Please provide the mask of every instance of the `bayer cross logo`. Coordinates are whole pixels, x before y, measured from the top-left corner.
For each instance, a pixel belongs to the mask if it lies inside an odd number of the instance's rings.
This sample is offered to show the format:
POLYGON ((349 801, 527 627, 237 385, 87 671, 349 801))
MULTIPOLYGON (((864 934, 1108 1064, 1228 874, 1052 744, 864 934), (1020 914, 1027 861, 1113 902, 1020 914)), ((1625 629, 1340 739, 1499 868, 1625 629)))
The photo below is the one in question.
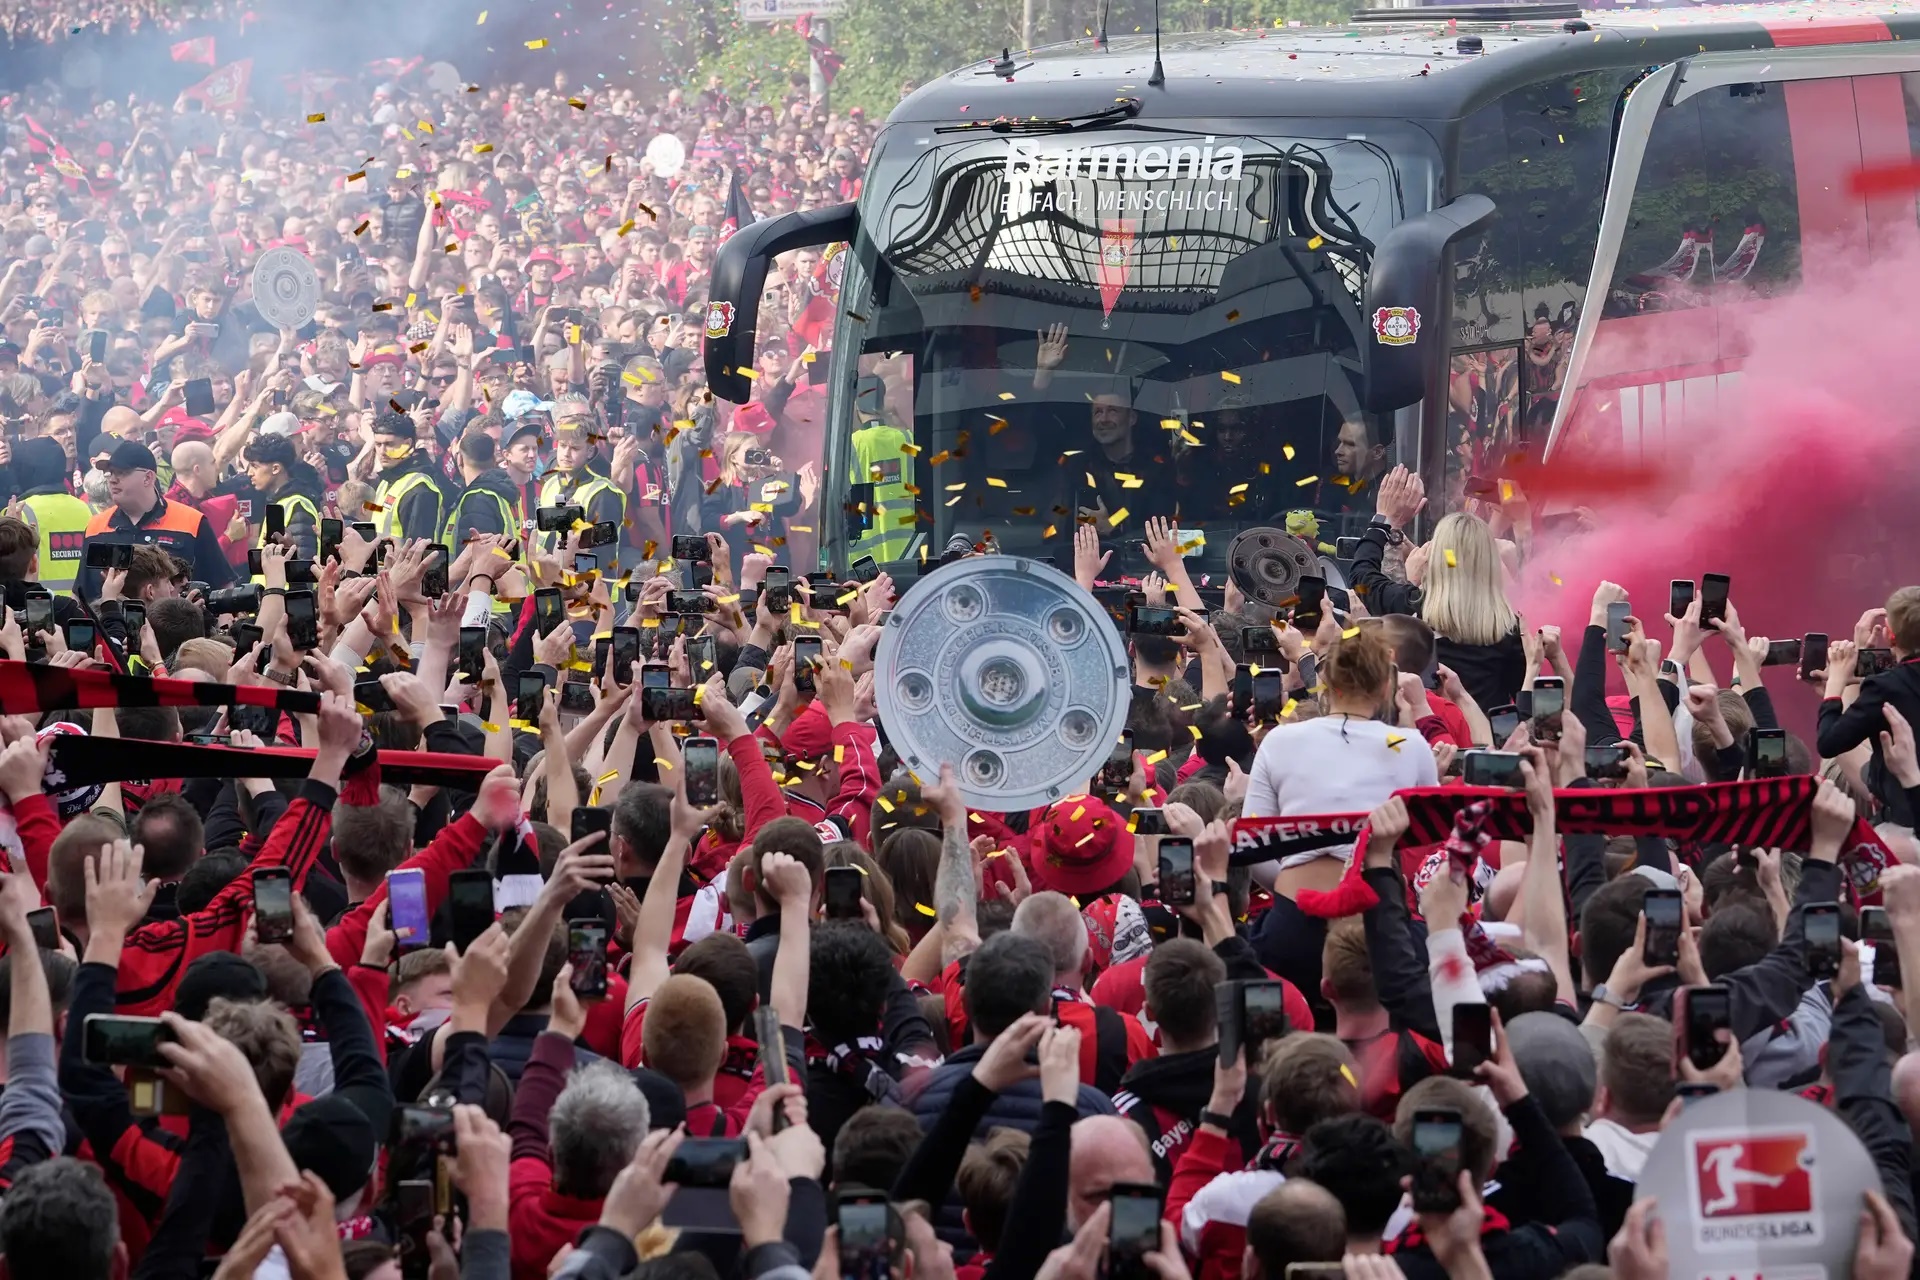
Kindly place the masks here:
POLYGON ((1382 307, 1375 310, 1372 325, 1378 341, 1384 345, 1400 346, 1412 344, 1418 337, 1421 321, 1417 307, 1382 307))

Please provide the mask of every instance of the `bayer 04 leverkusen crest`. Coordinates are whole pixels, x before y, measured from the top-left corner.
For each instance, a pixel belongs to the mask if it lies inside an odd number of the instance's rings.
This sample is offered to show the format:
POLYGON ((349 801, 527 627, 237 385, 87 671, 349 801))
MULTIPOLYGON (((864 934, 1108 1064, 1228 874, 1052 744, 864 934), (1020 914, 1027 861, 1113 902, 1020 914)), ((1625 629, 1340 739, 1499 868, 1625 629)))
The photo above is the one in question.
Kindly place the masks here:
POLYGON ((1383 307, 1376 309, 1371 324, 1380 344, 1395 346, 1409 345, 1416 341, 1421 323, 1420 313, 1415 307, 1383 307))

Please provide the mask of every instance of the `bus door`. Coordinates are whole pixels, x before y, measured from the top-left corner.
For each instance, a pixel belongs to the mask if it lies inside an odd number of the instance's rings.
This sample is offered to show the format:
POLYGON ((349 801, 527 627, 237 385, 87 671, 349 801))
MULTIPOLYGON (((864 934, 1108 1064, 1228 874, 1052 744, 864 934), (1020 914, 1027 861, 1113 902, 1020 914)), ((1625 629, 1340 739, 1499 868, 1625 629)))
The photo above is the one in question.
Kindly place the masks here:
POLYGON ((1547 449, 1629 459, 1657 452, 1666 441, 1718 413, 1721 396, 1739 379, 1753 325, 1806 281, 1816 282, 1844 264, 1889 257, 1920 240, 1914 195, 1863 197, 1850 189, 1857 170, 1910 159, 1906 74, 1920 69, 1920 52, 1890 41, 1879 21, 1782 24, 1773 50, 1708 53, 1655 69, 1631 89, 1622 110, 1594 261, 1547 449))

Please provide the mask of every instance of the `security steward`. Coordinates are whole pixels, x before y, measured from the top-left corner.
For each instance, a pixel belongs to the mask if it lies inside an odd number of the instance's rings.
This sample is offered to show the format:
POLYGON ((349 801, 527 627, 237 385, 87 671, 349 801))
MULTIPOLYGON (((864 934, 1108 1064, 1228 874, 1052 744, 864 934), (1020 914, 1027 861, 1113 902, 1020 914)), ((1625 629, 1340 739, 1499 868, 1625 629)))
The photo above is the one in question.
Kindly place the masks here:
POLYGON ((69 470, 64 449, 57 440, 44 437, 21 441, 15 448, 13 465, 22 494, 14 511, 36 532, 39 582, 57 595, 70 589, 82 564, 81 548, 92 513, 85 502, 67 492, 66 482, 69 470))
POLYGON ((93 457, 92 465, 106 474, 112 505, 95 515, 87 527, 80 568, 74 590, 88 600, 97 599, 102 588, 103 570, 86 565, 88 550, 99 544, 153 545, 191 566, 192 579, 205 582, 214 590, 231 585, 234 577, 215 533, 200 512, 183 504, 166 502, 159 492, 157 459, 147 447, 133 440, 121 440, 109 451, 93 457))
POLYGON ((435 541, 444 529, 448 503, 436 470, 428 456, 417 448, 417 428, 413 419, 402 413, 384 412, 375 418, 371 432, 378 455, 379 465, 375 502, 381 509, 376 520, 381 537, 435 541))
MULTIPOLYGON (((557 425, 554 437, 554 469, 541 482, 538 505, 543 508, 576 505, 582 507, 586 524, 612 522, 617 540, 625 519, 626 495, 605 477, 588 469, 595 450, 586 422, 572 421, 557 425)), ((549 552, 566 538, 566 532, 537 534, 542 552, 549 552)), ((604 557, 603 567, 611 567, 618 541, 593 548, 604 557)))

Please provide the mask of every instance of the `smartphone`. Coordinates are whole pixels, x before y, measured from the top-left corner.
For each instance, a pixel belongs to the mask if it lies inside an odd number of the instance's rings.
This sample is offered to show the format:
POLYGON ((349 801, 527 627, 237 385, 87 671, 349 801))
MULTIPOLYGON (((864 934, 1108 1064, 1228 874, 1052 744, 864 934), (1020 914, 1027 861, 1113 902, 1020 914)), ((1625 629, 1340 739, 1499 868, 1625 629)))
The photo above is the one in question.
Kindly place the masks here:
POLYGON ((1161 606, 1134 605, 1130 607, 1127 625, 1128 634, 1166 637, 1183 634, 1183 626, 1175 609, 1161 606))
POLYGON ((457 950, 463 953, 472 942, 495 922, 493 881, 491 873, 484 869, 466 869, 451 873, 449 885, 452 939, 457 950))
POLYGON ((1800 680, 1813 680, 1817 673, 1824 672, 1827 665, 1831 637, 1823 633, 1807 633, 1803 638, 1798 673, 1800 680))
POLYGON ((1692 580, 1671 580, 1670 587, 1669 615, 1677 619, 1682 618, 1691 606, 1695 597, 1696 587, 1692 580))
POLYGON ((667 1162, 662 1181, 684 1188, 726 1188, 730 1183, 735 1167, 747 1157, 747 1145, 743 1138, 684 1138, 667 1162))
POLYGON ((568 925, 568 962, 572 968, 569 985, 576 996, 583 1000, 603 1000, 608 993, 608 968, 607 964, 608 930, 604 922, 575 920, 568 925))
POLYGON ((774 565, 766 567, 760 591, 766 601, 768 610, 774 613, 786 613, 791 609, 792 600, 789 567, 774 565))
POLYGON ((128 649, 137 650, 139 646, 140 635, 146 624, 146 608, 144 604, 128 601, 121 605, 121 615, 128 640, 128 649))
POLYGON ((1522 757, 1517 753, 1489 750, 1470 750, 1462 754, 1462 778, 1465 785, 1517 789, 1524 787, 1524 779, 1520 768, 1522 757))
POLYGON ((695 683, 701 684, 718 672, 718 659, 717 638, 711 635, 702 635, 689 638, 685 644, 686 657, 695 683))
POLYGON ((1632 607, 1630 601, 1614 601, 1607 604, 1606 623, 1606 646, 1609 652, 1623 653, 1627 650, 1630 633, 1629 623, 1632 607))
POLYGON ((264 631, 255 623, 237 623, 232 630, 236 646, 236 655, 242 655, 262 644, 264 639, 264 631))
POLYGON ((50 633, 54 629, 53 601, 51 592, 43 587, 29 587, 24 596, 25 628, 29 635, 50 633))
POLYGON ((143 1017, 94 1014, 86 1016, 83 1031, 83 1060, 96 1065, 137 1067, 155 1070, 172 1065, 159 1051, 160 1045, 174 1040, 173 1032, 157 1017, 143 1017))
POLYGON ((116 544, 89 540, 85 547, 85 567, 91 569, 106 570, 115 567, 116 544))
POLYGON ((388 873, 386 880, 389 909, 389 925, 396 935, 398 949, 401 953, 426 947, 430 939, 430 913, 428 905, 424 871, 418 868, 400 868, 388 873))
POLYGON ((1587 778, 1598 780, 1624 779, 1627 775, 1631 759, 1628 747, 1623 743, 1585 747, 1584 772, 1587 778))
POLYGON ((531 723, 537 723, 541 714, 546 684, 545 676, 538 672, 523 672, 518 677, 513 712, 513 718, 531 723))
POLYGON ((1297 600, 1292 613, 1292 626, 1310 636, 1319 626, 1322 619, 1322 608, 1326 590, 1326 583, 1323 577, 1309 576, 1300 578, 1297 589, 1297 600))
POLYGON ((1243 721, 1251 713, 1253 698, 1252 688, 1253 674, 1253 665, 1245 662, 1235 664, 1234 673, 1229 682, 1229 714, 1236 720, 1243 721))
POLYGON ((187 417, 208 418, 217 413, 210 378, 194 378, 186 381, 184 385, 184 406, 187 417))
POLYGON ((601 564, 599 555, 595 553, 583 552, 576 552, 573 563, 573 573, 577 576, 585 576, 599 571, 601 564))
POLYGON ((1704 1070, 1712 1067, 1725 1056, 1728 1046, 1719 1040, 1717 1032, 1731 1027, 1730 990, 1722 985, 1682 987, 1675 992, 1673 1013, 1679 1043, 1677 1047, 1697 1067, 1704 1070))
POLYGON ((436 543, 429 545, 421 583, 422 594, 429 599, 440 599, 447 594, 449 584, 448 580, 450 559, 448 545, 436 543))
POLYGON ((109 343, 109 335, 105 330, 94 329, 87 332, 86 341, 87 360, 96 364, 103 364, 107 358, 109 343))
POLYGON ((575 522, 584 518, 584 507, 577 505, 543 506, 536 509, 535 525, 538 532, 566 532, 571 530, 575 522))
POLYGON ((1775 778, 1787 776, 1788 768, 1786 750, 1786 731, 1781 729, 1764 729, 1756 728, 1751 731, 1748 746, 1748 754, 1755 778, 1775 778))
POLYGON ((1110 1218, 1107 1269, 1107 1280, 1153 1280, 1155 1274, 1145 1261, 1145 1254, 1161 1249, 1161 1223, 1165 1193, 1155 1184, 1114 1183, 1109 1190, 1110 1218))
MULTIPOLYGON (((665 690, 671 687, 671 672, 668 663, 648 661, 642 665, 640 682, 642 690, 655 689, 665 690)), ((616 643, 615 653, 616 671, 619 663, 618 647, 616 643)))
POLYGON ((578 542, 580 548, 587 549, 614 544, 618 538, 618 525, 612 521, 602 521, 593 524, 581 532, 578 542))
POLYGON ((1873 977, 1876 985, 1897 988, 1902 987, 1899 956, 1890 920, 1884 907, 1868 906, 1861 908, 1859 914, 1861 939, 1873 945, 1873 977))
POLYGON ((840 607, 838 602, 842 592, 842 585, 837 576, 829 572, 814 572, 806 574, 811 608, 822 611, 837 611, 840 607))
POLYGON ((1337 537, 1335 543, 1335 559, 1343 561, 1350 561, 1357 555, 1362 539, 1358 537, 1337 537))
POLYGON ((1158 899, 1164 906, 1173 907, 1192 905, 1196 898, 1193 841, 1185 837, 1165 837, 1160 840, 1158 848, 1158 899))
POLYGON ((343 539, 344 527, 343 521, 337 518, 323 517, 320 522, 317 560, 323 563, 338 556, 339 548, 343 539))
POLYGON ((263 943, 283 943, 293 939, 294 915, 291 873, 287 868, 261 868, 252 873, 255 914, 256 938, 263 943))
POLYGON ((1271 626, 1252 626, 1241 628, 1241 646, 1244 653, 1249 656, 1282 653, 1279 637, 1271 626))
POLYGON ((408 1179, 398 1182, 396 1192, 396 1222, 398 1238, 399 1262, 402 1280, 427 1280, 431 1273, 431 1255, 426 1241, 437 1209, 436 1182, 431 1179, 408 1179))
POLYGON ((296 650, 308 651, 317 648, 319 644, 317 602, 313 590, 288 590, 284 597, 285 611, 290 642, 296 650))
POLYGON ((1722 574, 1704 574, 1701 583, 1701 627, 1711 630, 1713 622, 1725 619, 1730 590, 1730 576, 1722 574))
POLYGON ((859 920, 863 918, 862 903, 862 887, 863 873, 858 867, 827 867, 824 878, 824 902, 826 919, 859 920))
POLYGON ((1493 708, 1487 714, 1495 747, 1503 747, 1518 730, 1521 720, 1520 712, 1513 703, 1493 708))
POLYGON ((711 547, 704 535, 684 535, 673 535, 671 542, 671 558, 682 561, 692 561, 711 562, 711 547))
POLYGON ((581 806, 573 809, 568 843, 576 843, 596 833, 610 833, 612 829, 613 814, 610 809, 598 806, 581 806))
MULTIPOLYGON (((778 1013, 769 1005, 763 1004, 756 1007, 752 1015, 753 1033, 759 1047, 759 1064, 765 1085, 769 1087, 789 1083, 788 1063, 784 1050, 784 1040, 778 1013)), ((784 1109, 777 1109, 774 1126, 778 1129, 785 1127, 784 1109)))
POLYGON ((662 613, 654 630, 654 648, 657 655, 664 656, 670 648, 671 641, 683 634, 683 622, 682 615, 673 611, 667 611, 662 613))
POLYGON ((1491 1007, 1484 1003, 1456 1003, 1452 1011, 1452 1075, 1465 1079, 1473 1079, 1475 1067, 1492 1060, 1494 1055, 1491 1007))
POLYGON ((1414 1112, 1411 1137, 1415 1167, 1412 1179, 1412 1206, 1417 1213, 1450 1213, 1459 1207, 1458 1177, 1462 1167, 1463 1120, 1460 1111, 1452 1108, 1421 1108, 1414 1112))
POLYGON ((562 682, 559 686, 558 710, 563 713, 577 715, 588 715, 595 709, 596 704, 592 685, 583 680, 570 680, 562 682))
POLYGON ((99 638, 97 625, 93 621, 82 619, 68 619, 62 626, 63 636, 68 649, 85 653, 91 656, 95 651, 99 638))
POLYGON ((1141 807, 1133 810, 1132 834, 1139 836, 1165 836, 1170 833, 1166 823, 1164 809, 1155 807, 1141 807))
POLYGON ((362 540, 372 544, 378 537, 377 526, 371 521, 357 521, 351 523, 351 527, 362 540))
POLYGON ((1802 639, 1771 640, 1760 665, 1765 666, 1796 665, 1801 661, 1804 644, 1802 639))
POLYGON ((286 512, 277 502, 268 502, 263 517, 263 540, 270 543, 283 536, 286 531, 286 512))
POLYGON ((50 907, 43 907, 27 913, 27 921, 35 944, 39 949, 51 951, 59 949, 61 939, 54 909, 50 907))
POLYGON ((703 615, 714 610, 715 601, 703 591, 690 591, 672 590, 667 594, 667 611, 684 615, 703 615))
POLYGON ((1101 788, 1123 792, 1130 784, 1134 765, 1133 758, 1133 737, 1131 731, 1122 731, 1116 745, 1101 768, 1099 780, 1101 788))
POLYGON ((371 715, 396 711, 397 707, 390 694, 381 683, 378 677, 367 677, 357 681, 354 686, 355 701, 371 715))
POLYGON ((485 626, 461 626, 459 636, 459 673, 468 681, 476 684, 483 678, 488 630, 485 626))
POLYGON ((1856 673, 1860 678, 1864 679, 1891 671, 1896 667, 1897 661, 1891 649, 1887 648, 1863 648, 1858 651, 1856 665, 1856 673))
POLYGON ((641 656, 641 632, 635 627, 615 627, 610 636, 609 653, 615 682, 621 685, 631 684, 633 679, 632 668, 641 656))
POLYGON ((1675 889, 1652 888, 1646 892, 1643 909, 1646 925, 1643 959, 1648 966, 1669 966, 1677 964, 1679 939, 1684 919, 1684 908, 1681 891, 1675 889))
POLYGON ((1262 721, 1276 721, 1283 712, 1284 673, 1278 670, 1264 668, 1252 676, 1252 704, 1254 717, 1262 721))
POLYGON ((686 771, 684 781, 687 803, 693 808, 702 808, 717 804, 720 798, 719 781, 719 745, 714 737, 697 736, 686 739, 682 742, 683 767, 686 771))
POLYGON ((594 636, 591 677, 594 683, 598 684, 605 680, 611 652, 612 639, 610 635, 594 636))
POLYGON ((1531 738, 1536 743, 1559 742, 1562 731, 1561 721, 1565 703, 1564 681, 1558 677, 1542 677, 1536 680, 1533 691, 1531 714, 1531 738))
POLYGON ((536 626, 539 634, 545 636, 566 622, 566 613, 560 589, 556 587, 536 589, 535 594, 536 626))
POLYGON ((1807 973, 1816 980, 1831 978, 1838 974, 1841 960, 1840 908, 1837 902, 1809 903, 1804 909, 1803 924, 1807 973))
POLYGON ((794 671, 795 686, 800 692, 810 694, 815 691, 814 664, 821 659, 822 641, 818 636, 799 636, 793 641, 794 671))
POLYGON ((650 722, 691 721, 698 718, 692 689, 663 687, 649 687, 643 684, 641 691, 641 715, 650 722))

